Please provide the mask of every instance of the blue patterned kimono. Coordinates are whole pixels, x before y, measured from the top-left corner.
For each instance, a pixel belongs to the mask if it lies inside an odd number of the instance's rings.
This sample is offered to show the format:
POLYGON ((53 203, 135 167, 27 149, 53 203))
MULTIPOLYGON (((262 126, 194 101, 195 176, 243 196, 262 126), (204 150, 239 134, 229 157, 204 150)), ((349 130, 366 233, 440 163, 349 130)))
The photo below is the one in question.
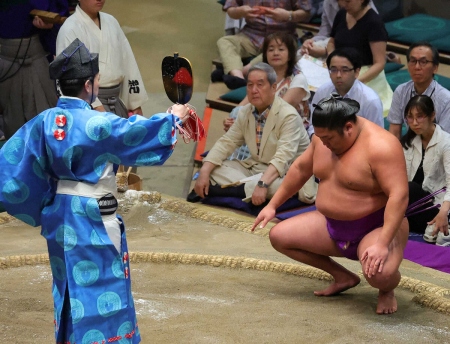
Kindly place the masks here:
POLYGON ((42 226, 41 234, 46 237, 53 279, 53 289, 56 343, 84 344, 99 343, 140 343, 140 338, 131 291, 128 252, 124 227, 121 223, 121 253, 112 244, 103 224, 96 198, 56 193, 58 180, 70 180, 95 185, 109 163, 139 166, 160 165, 170 156, 176 143, 175 116, 168 114, 157 114, 148 119, 141 116, 134 116, 129 119, 120 118, 114 114, 94 111, 85 101, 77 98, 61 97, 56 107, 43 112, 24 125, 0 150, 0 199, 9 214, 33 226, 42 226))

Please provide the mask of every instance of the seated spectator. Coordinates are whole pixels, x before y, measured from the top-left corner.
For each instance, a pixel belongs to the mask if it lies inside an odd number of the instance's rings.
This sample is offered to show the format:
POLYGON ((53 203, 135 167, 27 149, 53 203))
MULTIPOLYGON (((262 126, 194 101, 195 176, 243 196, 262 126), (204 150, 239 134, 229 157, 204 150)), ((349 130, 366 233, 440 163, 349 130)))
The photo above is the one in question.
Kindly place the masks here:
POLYGON ((422 41, 411 44, 406 54, 408 70, 412 80, 402 84, 397 87, 394 93, 391 107, 387 119, 390 124, 389 131, 400 139, 402 127, 403 123, 408 124, 404 118, 405 108, 410 99, 414 96, 419 95, 425 95, 430 96, 434 104, 436 122, 445 132, 450 132, 450 92, 433 79, 435 73, 437 73, 439 65, 439 51, 428 42, 422 41))
MULTIPOLYGON (((308 101, 310 94, 306 78, 301 72, 295 69, 297 45, 294 36, 281 32, 268 35, 265 39, 263 45, 263 62, 267 63, 274 68, 277 76, 276 83, 276 94, 293 106, 294 106, 303 119, 303 123, 308 123, 309 113, 309 106, 308 101)), ((248 148, 245 146, 241 146, 229 157, 243 160, 249 156, 248 148)), ((240 107, 236 107, 230 114, 230 117, 224 120, 224 130, 227 131, 234 122, 240 107)), ((246 97, 240 104, 241 106, 249 103, 248 97, 246 97)))
MULTIPOLYGON (((273 0, 269 1, 255 0, 227 0, 223 8, 232 19, 245 19, 246 24, 238 34, 234 35, 221 37, 217 43, 219 54, 224 66, 224 71, 223 80, 229 88, 234 89, 245 85, 244 74, 245 73, 242 58, 254 57, 260 54, 263 42, 266 35, 276 32, 286 32, 296 36, 296 22, 309 20, 310 0, 298 0, 294 1, 282 0, 273 0), (268 7, 261 8, 260 6, 268 6, 268 7)), ((262 60, 259 58, 256 62, 262 60)))
MULTIPOLYGON (((232 19, 226 12, 225 15, 225 23, 224 27, 225 35, 232 35, 236 34, 242 29, 245 24, 245 19, 232 19)), ((226 0, 221 0, 217 1, 217 2, 221 5, 222 9, 225 4, 226 0)))
POLYGON ((383 104, 383 112, 386 117, 391 105, 393 92, 388 83, 384 72, 384 68, 386 61, 386 48, 388 35, 381 17, 373 10, 369 4, 369 0, 348 0, 343 2, 343 9, 339 10, 335 18, 327 47, 327 54, 331 53, 335 48, 352 47, 360 52, 363 66, 360 71, 358 79, 374 90, 379 96, 383 104))
MULTIPOLYGON (((246 201, 251 201, 253 205, 260 205, 271 198, 281 183, 289 166, 294 159, 307 149, 309 142, 309 138, 298 114, 294 107, 275 95, 276 91, 276 74, 273 68, 265 63, 261 62, 251 67, 248 75, 247 94, 250 103, 242 107, 234 124, 215 144, 204 159, 193 192, 201 198, 209 196, 229 196, 242 198, 246 201), (248 147, 251 156, 244 160, 227 160, 228 156, 238 147, 245 143, 248 147), (221 186, 238 182, 244 178, 253 176, 262 173, 262 177, 258 180, 253 180, 237 186, 222 188, 221 186)), ((312 177, 300 191, 298 196, 301 202, 314 203, 317 185, 312 177)))
MULTIPOLYGON (((318 58, 322 58, 326 59, 328 54, 326 48, 329 40, 334 19, 339 10, 339 9, 343 7, 343 0, 323 0, 323 6, 321 20, 321 24, 318 33, 312 38, 305 41, 302 45, 300 51, 300 55, 306 54, 318 58)), ((369 5, 374 11, 378 13, 378 12, 372 0, 370 0, 369 5)))
POLYGON ((409 205, 447 186, 446 192, 435 195, 434 200, 434 205, 441 204, 440 209, 430 207, 430 202, 418 208, 407 211, 410 232, 423 233, 425 241, 445 246, 450 246, 450 239, 448 227, 448 215, 450 208, 450 134, 441 129, 439 125, 435 123, 435 111, 432 99, 426 95, 416 95, 408 101, 404 112, 404 116, 409 125, 408 131, 401 139, 406 161, 406 165, 409 184, 409 205), (410 217, 408 214, 417 213, 410 217), (432 208, 427 210, 421 211, 426 208, 432 208))
MULTIPOLYGON (((330 74, 331 81, 327 82, 317 89, 312 100, 312 104, 317 104, 320 100, 328 97, 333 93, 337 93, 343 98, 348 98, 356 100, 360 105, 360 109, 358 115, 367 119, 384 128, 383 109, 381 101, 378 95, 370 88, 357 79, 359 75, 361 67, 361 61, 359 53, 355 50, 351 48, 341 48, 333 51, 327 58, 327 64, 330 74)), ((314 129, 312 125, 307 129, 310 136, 314 133, 314 129)))

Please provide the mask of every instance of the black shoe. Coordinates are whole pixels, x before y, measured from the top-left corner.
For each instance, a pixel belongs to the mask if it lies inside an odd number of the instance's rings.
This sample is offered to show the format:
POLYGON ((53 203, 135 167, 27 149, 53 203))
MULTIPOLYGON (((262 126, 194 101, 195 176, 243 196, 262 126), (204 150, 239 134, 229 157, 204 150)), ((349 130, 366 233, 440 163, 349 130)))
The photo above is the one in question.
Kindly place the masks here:
POLYGON ((211 74, 211 81, 214 82, 223 82, 224 70, 220 68, 216 68, 211 74))
POLYGON ((192 190, 187 197, 187 201, 193 203, 199 202, 201 199, 201 197, 196 194, 194 190, 192 190))
POLYGON ((304 33, 299 39, 301 44, 305 42, 307 40, 312 38, 313 37, 314 37, 313 33, 309 31, 303 31, 304 33))
POLYGON ((229 75, 224 75, 223 78, 223 80, 226 85, 229 89, 235 89, 246 86, 247 84, 246 80, 235 76, 229 75))
POLYGON ((244 66, 245 66, 251 62, 256 56, 253 56, 244 58, 241 59, 244 66))

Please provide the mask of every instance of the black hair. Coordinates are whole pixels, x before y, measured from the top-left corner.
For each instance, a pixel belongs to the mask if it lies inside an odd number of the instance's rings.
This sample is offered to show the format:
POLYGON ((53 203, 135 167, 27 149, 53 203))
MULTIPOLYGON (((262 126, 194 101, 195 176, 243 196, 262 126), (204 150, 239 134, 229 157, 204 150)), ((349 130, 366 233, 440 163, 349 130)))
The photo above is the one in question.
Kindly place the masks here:
MULTIPOLYGON (((416 108, 422 112, 428 117, 432 117, 435 110, 433 100, 429 96, 425 95, 416 95, 409 100, 405 108, 404 113, 404 117, 406 118, 412 109, 416 108)), ((406 150, 411 147, 411 143, 414 138, 417 134, 409 127, 406 133, 403 137, 401 137, 400 141, 402 145, 406 150)))
POLYGON ((285 44, 288 50, 288 66, 285 77, 287 77, 293 74, 294 70, 297 60, 297 43, 295 37, 289 33, 277 31, 265 37, 262 50, 263 54, 263 62, 268 63, 267 57, 267 53, 268 47, 271 41, 276 40, 274 41, 279 41, 285 44))
POLYGON ((79 96, 84 88, 86 81, 90 81, 93 85, 94 81, 94 77, 90 76, 91 77, 75 79, 58 80, 61 92, 64 96, 75 97, 79 97, 79 96))
POLYGON ((356 49, 347 47, 348 48, 340 48, 335 50, 329 54, 326 61, 327 65, 329 69, 331 64, 331 59, 336 56, 346 58, 352 65, 354 69, 360 69, 362 65, 361 55, 360 54, 356 49))
POLYGON ((420 46, 428 47, 432 52, 432 59, 433 65, 438 66, 439 64, 439 53, 437 49, 430 43, 427 41, 417 41, 419 42, 412 43, 409 47, 406 53, 406 56, 408 63, 410 59, 410 54, 413 49, 417 47, 422 47, 420 46))
POLYGON ((370 0, 364 0, 362 3, 362 8, 366 7, 370 2, 370 0))
POLYGON ((356 123, 356 115, 360 108, 360 104, 355 100, 347 98, 343 98, 336 93, 333 93, 330 97, 320 100, 319 103, 313 105, 315 108, 313 112, 312 121, 313 126, 337 131, 342 136, 345 124, 348 122, 356 123))

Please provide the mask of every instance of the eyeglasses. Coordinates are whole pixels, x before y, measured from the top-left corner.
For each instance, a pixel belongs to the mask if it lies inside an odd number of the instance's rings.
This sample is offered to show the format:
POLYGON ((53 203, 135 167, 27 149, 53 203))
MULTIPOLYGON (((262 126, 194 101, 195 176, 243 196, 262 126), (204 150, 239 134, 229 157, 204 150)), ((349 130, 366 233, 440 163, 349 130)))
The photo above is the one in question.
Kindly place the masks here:
POLYGON ((338 74, 340 72, 341 74, 345 74, 349 73, 349 72, 354 70, 354 68, 345 68, 339 69, 335 67, 333 67, 329 69, 329 73, 332 74, 338 74))
POLYGON ((406 118, 407 122, 411 123, 415 122, 413 121, 416 120, 418 124, 419 123, 423 122, 424 120, 427 116, 423 115, 419 115, 415 117, 410 115, 407 115, 406 118))
POLYGON ((408 64, 411 66, 416 66, 417 63, 419 63, 420 67, 424 67, 429 63, 433 63, 433 61, 428 60, 424 58, 419 60, 411 58, 410 60, 409 58, 408 64))

